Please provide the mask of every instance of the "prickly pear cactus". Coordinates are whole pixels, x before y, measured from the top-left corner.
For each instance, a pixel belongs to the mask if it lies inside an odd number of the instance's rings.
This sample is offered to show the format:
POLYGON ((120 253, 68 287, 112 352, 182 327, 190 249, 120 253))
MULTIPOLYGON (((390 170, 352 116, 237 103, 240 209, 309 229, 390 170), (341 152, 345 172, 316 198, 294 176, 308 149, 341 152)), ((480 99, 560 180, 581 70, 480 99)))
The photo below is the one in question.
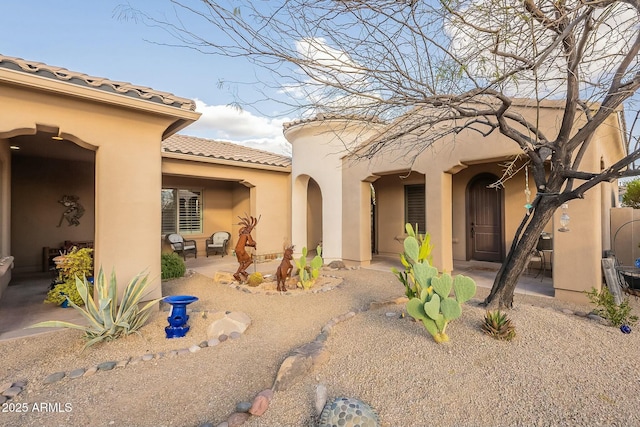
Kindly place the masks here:
POLYGON ((364 427, 379 427, 380 424, 377 413, 368 405, 355 398, 339 397, 326 404, 319 418, 318 427, 353 427, 357 426, 364 427))
POLYGON ((472 298, 476 291, 476 283, 470 278, 459 274, 453 279, 446 273, 438 277, 431 275, 422 279, 416 274, 419 282, 425 281, 419 298, 412 298, 406 305, 407 313, 417 320, 421 321, 427 330, 433 337, 436 342, 441 343, 446 342, 450 339, 446 333, 446 329, 449 322, 458 318, 462 312, 462 304, 472 298), (453 287, 454 293, 454 298, 449 297, 453 287))

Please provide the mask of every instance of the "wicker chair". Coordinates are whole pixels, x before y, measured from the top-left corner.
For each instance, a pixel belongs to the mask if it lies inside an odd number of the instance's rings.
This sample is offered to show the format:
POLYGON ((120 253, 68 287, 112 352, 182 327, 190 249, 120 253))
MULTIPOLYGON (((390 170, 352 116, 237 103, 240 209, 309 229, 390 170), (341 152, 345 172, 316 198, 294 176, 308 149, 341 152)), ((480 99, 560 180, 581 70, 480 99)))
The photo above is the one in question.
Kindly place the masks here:
POLYGON ((173 251, 183 256, 183 259, 186 260, 187 254, 192 253, 196 259, 197 257, 197 249, 195 240, 185 240, 181 235, 173 233, 166 236, 167 240, 170 244, 173 251))
POLYGON ((231 236, 229 232, 223 231, 219 231, 212 234, 210 238, 206 239, 206 252, 207 258, 211 252, 212 253, 220 252, 223 258, 227 251, 227 246, 231 236))

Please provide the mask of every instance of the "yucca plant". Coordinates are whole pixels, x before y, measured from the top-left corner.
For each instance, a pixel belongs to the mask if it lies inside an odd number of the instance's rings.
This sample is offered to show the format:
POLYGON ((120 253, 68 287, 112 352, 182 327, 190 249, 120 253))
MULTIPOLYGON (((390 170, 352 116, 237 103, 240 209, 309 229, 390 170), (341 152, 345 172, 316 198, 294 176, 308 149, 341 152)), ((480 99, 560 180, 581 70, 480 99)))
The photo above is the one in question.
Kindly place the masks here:
POLYGON ((510 341, 516 336, 515 327, 508 317, 506 313, 502 313, 499 309, 494 311, 487 311, 482 326, 482 331, 496 339, 510 341))
POLYGON ((87 282, 86 278, 82 279, 76 278, 76 287, 84 303, 84 308, 70 301, 70 305, 81 313, 89 325, 79 325, 62 321, 45 321, 29 326, 29 328, 40 327, 60 327, 76 329, 84 331, 84 337, 87 341, 84 349, 98 342, 113 340, 125 335, 136 333, 145 323, 148 318, 151 308, 161 299, 155 299, 148 302, 141 308, 138 306, 142 298, 149 293, 148 274, 138 274, 128 284, 124 292, 120 305, 117 304, 117 282, 114 270, 108 283, 101 267, 95 285, 97 300, 96 302, 90 292, 91 286, 87 282))

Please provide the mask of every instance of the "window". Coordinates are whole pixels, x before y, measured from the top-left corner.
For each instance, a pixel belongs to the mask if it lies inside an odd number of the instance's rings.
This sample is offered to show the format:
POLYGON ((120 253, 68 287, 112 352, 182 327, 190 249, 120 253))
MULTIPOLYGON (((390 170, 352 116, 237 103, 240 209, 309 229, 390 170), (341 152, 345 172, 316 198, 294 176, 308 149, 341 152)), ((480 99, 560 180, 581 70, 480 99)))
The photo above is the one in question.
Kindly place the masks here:
POLYGON ((202 190, 172 189, 162 189, 161 197, 162 199, 162 233, 167 234, 171 233, 188 234, 202 233, 202 190))
POLYGON ((419 233, 423 234, 426 233, 425 197, 425 184, 418 184, 416 185, 405 185, 405 223, 410 223, 415 230, 417 224, 419 233))

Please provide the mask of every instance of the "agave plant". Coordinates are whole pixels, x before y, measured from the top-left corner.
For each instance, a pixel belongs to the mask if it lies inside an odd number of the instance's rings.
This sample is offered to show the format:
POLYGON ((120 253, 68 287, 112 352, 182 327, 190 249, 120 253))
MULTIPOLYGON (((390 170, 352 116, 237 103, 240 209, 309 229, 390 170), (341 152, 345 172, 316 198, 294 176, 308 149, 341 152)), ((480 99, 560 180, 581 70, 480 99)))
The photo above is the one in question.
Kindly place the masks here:
POLYGON ((148 318, 151 309, 160 299, 149 300, 141 309, 139 305, 141 299, 149 293, 148 274, 139 274, 130 281, 124 292, 120 305, 117 304, 117 282, 114 270, 112 271, 110 281, 106 281, 102 267, 94 284, 97 297, 96 302, 90 292, 91 285, 87 283, 86 278, 80 279, 76 277, 76 287, 84 303, 84 308, 70 301, 72 307, 80 312, 87 321, 89 325, 79 325, 62 321, 45 321, 29 326, 29 328, 40 327, 60 327, 76 329, 84 331, 84 337, 87 341, 84 349, 98 342, 112 340, 138 331, 145 323, 148 318))
POLYGON ((483 332, 497 339, 510 341, 516 336, 515 327, 507 315, 499 310, 494 311, 487 311, 482 326, 483 332))

